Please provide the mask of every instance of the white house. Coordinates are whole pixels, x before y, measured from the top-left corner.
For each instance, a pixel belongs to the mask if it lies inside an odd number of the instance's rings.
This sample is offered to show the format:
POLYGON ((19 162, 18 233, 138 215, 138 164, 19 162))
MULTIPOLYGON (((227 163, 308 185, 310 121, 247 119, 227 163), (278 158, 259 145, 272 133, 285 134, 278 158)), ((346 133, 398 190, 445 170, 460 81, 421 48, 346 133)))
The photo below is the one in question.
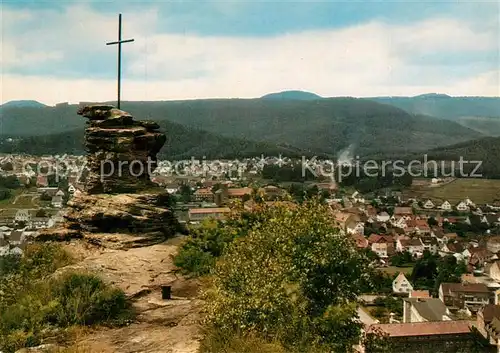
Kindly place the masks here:
POLYGON ((392 221, 392 225, 395 227, 403 229, 407 227, 407 221, 405 217, 403 216, 398 216, 392 221))
POLYGON ((424 245, 424 250, 426 250, 430 252, 432 254, 437 254, 439 249, 439 243, 436 238, 430 237, 426 237, 428 238, 424 238, 422 241, 424 245))
POLYGON ((56 208, 62 208, 63 204, 63 200, 62 196, 58 195, 57 196, 53 196, 51 202, 52 206, 56 208))
POLYGON ((364 223, 362 222, 357 222, 350 224, 346 225, 346 230, 348 234, 359 234, 363 235, 364 233, 364 223))
POLYGON ((393 286, 393 292, 396 293, 407 293, 409 294, 412 290, 413 292, 413 287, 409 281, 405 276, 403 273, 399 273, 399 274, 394 280, 392 284, 393 286))
POLYGON ((16 222, 29 222, 31 219, 31 213, 26 209, 19 209, 16 213, 14 218, 16 222))
POLYGON ((382 212, 376 216, 378 222, 388 222, 390 220, 391 216, 386 212, 382 212))
POLYGON ((450 211, 452 210, 452 206, 450 202, 446 201, 444 201, 440 206, 439 208, 445 211, 450 211))
POLYGON ((403 301, 403 323, 433 322, 440 321, 449 321, 451 315, 449 311, 442 301, 438 298, 405 298, 403 301))
POLYGON ((68 192, 72 194, 76 191, 76 187, 72 184, 71 183, 68 187, 68 192))
POLYGON ((468 212, 469 210, 469 206, 465 203, 467 202, 461 201, 463 202, 459 202, 456 206, 457 211, 464 212, 468 212))
POLYGON ((420 238, 413 238, 411 239, 398 239, 396 243, 396 251, 401 252, 407 251, 411 253, 412 255, 417 257, 422 256, 423 252, 425 249, 425 247, 423 243, 420 238))
POLYGON ((424 203, 423 207, 427 209, 431 209, 435 207, 434 203, 429 199, 430 200, 428 200, 424 203))
POLYGON ((475 203, 474 203, 467 197, 464 201, 467 206, 471 207, 475 207, 475 203))

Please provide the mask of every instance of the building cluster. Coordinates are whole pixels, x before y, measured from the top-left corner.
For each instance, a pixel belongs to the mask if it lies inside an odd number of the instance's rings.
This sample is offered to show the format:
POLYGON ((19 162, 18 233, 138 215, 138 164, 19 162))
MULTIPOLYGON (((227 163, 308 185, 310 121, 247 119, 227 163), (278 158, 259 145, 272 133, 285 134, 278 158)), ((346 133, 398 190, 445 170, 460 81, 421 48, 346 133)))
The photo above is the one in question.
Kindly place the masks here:
POLYGON ((22 254, 27 244, 43 229, 52 227, 64 221, 65 210, 61 209, 18 209, 10 216, 0 218, 0 256, 11 255, 11 254, 18 255, 22 254))
POLYGON ((39 187, 48 187, 51 183, 55 183, 64 180, 75 188, 82 189, 83 185, 80 180, 84 174, 86 160, 85 156, 64 155, 46 156, 6 155, 0 158, 0 176, 6 177, 11 176, 16 177, 20 185, 24 186, 39 187))
POLYGON ((331 200, 332 214, 341 231, 351 236, 359 249, 371 250, 377 257, 376 264, 381 267, 392 265, 391 260, 396 255, 404 253, 409 254, 413 260, 420 258, 427 252, 436 256, 445 257, 453 256, 457 262, 465 265, 467 272, 461 276, 459 283, 441 283, 435 297, 427 290, 417 290, 418 286, 402 273, 398 274, 392 283, 392 297, 403 302, 403 314, 397 321, 392 314, 388 323, 377 322, 371 318, 365 322, 367 331, 384 332, 397 352, 470 352, 474 348, 468 344, 482 339, 489 342, 484 352, 500 352, 500 238, 497 234, 500 224, 500 209, 497 204, 477 205, 468 198, 455 203, 413 199, 404 201, 399 197, 392 197, 389 204, 386 199, 364 200, 356 193, 347 198, 331 200))
MULTIPOLYGON (((390 205, 379 199, 374 203, 349 202, 348 207, 342 206, 337 200, 331 203, 336 223, 347 234, 351 235, 359 248, 369 248, 379 256, 381 264, 388 264, 389 258, 397 253, 408 252, 415 258, 421 257, 425 251, 442 256, 452 255, 469 266, 470 270, 481 270, 488 259, 494 258, 500 250, 500 237, 495 235, 500 227, 500 216, 499 207, 492 205, 475 206, 469 199, 459 202, 456 207, 466 205, 467 209, 456 211, 452 217, 449 212, 438 209, 421 208, 416 200, 398 201, 390 205), (462 233, 459 237, 458 230, 462 233)), ((350 200, 359 199, 355 194, 350 200)), ((423 206, 430 204, 426 201, 423 206)))

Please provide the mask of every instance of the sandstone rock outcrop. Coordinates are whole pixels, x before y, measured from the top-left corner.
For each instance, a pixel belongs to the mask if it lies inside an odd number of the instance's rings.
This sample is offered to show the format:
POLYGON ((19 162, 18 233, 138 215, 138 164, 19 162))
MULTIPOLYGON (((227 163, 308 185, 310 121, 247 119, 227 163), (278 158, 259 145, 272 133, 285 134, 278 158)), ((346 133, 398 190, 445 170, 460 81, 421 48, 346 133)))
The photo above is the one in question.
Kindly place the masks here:
POLYGON ((137 121, 128 113, 108 105, 91 105, 79 109, 78 114, 88 119, 88 127, 85 132, 85 143, 88 154, 87 165, 89 172, 86 182, 86 190, 89 194, 135 192, 145 188, 151 187, 150 174, 156 168, 157 154, 163 146, 166 140, 166 136, 158 131, 159 125, 151 121, 137 121))
POLYGON ((89 120, 85 135, 85 141, 88 152, 87 161, 88 174, 84 192, 74 196, 68 203, 68 210, 65 216, 66 221, 62 227, 41 232, 38 237, 39 241, 50 240, 63 241, 76 238, 84 238, 95 243, 103 239, 109 239, 106 234, 120 235, 118 242, 125 243, 133 247, 129 239, 141 237, 161 242, 182 229, 170 208, 169 195, 150 180, 150 174, 156 167, 156 155, 166 141, 165 134, 157 132, 159 126, 154 122, 134 120, 130 114, 107 105, 94 105, 79 109, 78 113, 89 120))

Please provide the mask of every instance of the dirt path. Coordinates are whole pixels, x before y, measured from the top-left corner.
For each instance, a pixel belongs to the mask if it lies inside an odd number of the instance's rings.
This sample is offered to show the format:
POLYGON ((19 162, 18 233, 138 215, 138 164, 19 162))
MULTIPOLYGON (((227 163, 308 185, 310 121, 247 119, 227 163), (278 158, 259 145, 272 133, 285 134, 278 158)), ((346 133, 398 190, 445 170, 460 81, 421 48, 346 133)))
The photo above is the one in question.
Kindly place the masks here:
POLYGON ((178 247, 165 243, 126 250, 119 250, 92 246, 78 240, 67 245, 68 250, 82 261, 59 270, 59 273, 71 269, 89 270, 98 273, 104 280, 121 288, 131 299, 138 314, 136 322, 126 327, 109 329, 101 329, 88 333, 79 339, 79 343, 92 352, 142 353, 196 353, 198 348, 199 330, 198 324, 202 302, 197 298, 200 285, 196 280, 187 280, 175 274, 171 256, 176 253, 178 247), (161 300, 161 285, 172 285, 172 300, 161 300))

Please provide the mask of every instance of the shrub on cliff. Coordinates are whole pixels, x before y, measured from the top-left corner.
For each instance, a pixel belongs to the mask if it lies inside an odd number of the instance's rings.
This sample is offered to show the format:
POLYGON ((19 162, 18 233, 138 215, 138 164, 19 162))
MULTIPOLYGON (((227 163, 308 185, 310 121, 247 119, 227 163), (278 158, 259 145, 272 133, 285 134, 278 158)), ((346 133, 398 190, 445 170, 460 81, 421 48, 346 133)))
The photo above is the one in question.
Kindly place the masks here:
POLYGON ((234 208, 232 213, 225 222, 220 222, 213 220, 206 220, 198 227, 191 230, 191 234, 181 247, 174 259, 174 264, 179 267, 184 274, 189 274, 195 276, 207 275, 211 270, 217 259, 222 255, 225 248, 236 238, 245 236, 250 230, 260 226, 269 215, 268 211, 270 208, 263 205, 254 211, 248 211, 238 207, 234 208))
MULTIPOLYGON (((208 334, 204 342, 224 342, 219 337, 229 337, 228 344, 235 341, 230 337, 249 337, 255 334, 264 341, 277 342, 289 352, 346 352, 359 342, 361 335, 361 324, 357 321, 356 300, 366 282, 370 281, 369 261, 355 247, 350 238, 339 233, 332 223, 329 210, 316 199, 296 207, 282 206, 265 207, 260 215, 265 215, 264 221, 251 227, 246 235, 230 242, 215 266, 213 273, 213 289, 206 293, 208 334)), ((206 351, 215 351, 209 343, 206 351)))
POLYGON ((28 247, 24 256, 17 259, 11 258, 5 267, 6 271, 0 278, 0 290, 2 294, 0 298, 0 351, 11 352, 23 347, 39 345, 45 337, 57 336, 60 330, 75 325, 110 324, 120 324, 132 317, 132 312, 123 292, 107 285, 98 277, 92 274, 68 272, 58 275, 53 274, 56 269, 71 262, 70 256, 58 245, 44 244, 28 247))

